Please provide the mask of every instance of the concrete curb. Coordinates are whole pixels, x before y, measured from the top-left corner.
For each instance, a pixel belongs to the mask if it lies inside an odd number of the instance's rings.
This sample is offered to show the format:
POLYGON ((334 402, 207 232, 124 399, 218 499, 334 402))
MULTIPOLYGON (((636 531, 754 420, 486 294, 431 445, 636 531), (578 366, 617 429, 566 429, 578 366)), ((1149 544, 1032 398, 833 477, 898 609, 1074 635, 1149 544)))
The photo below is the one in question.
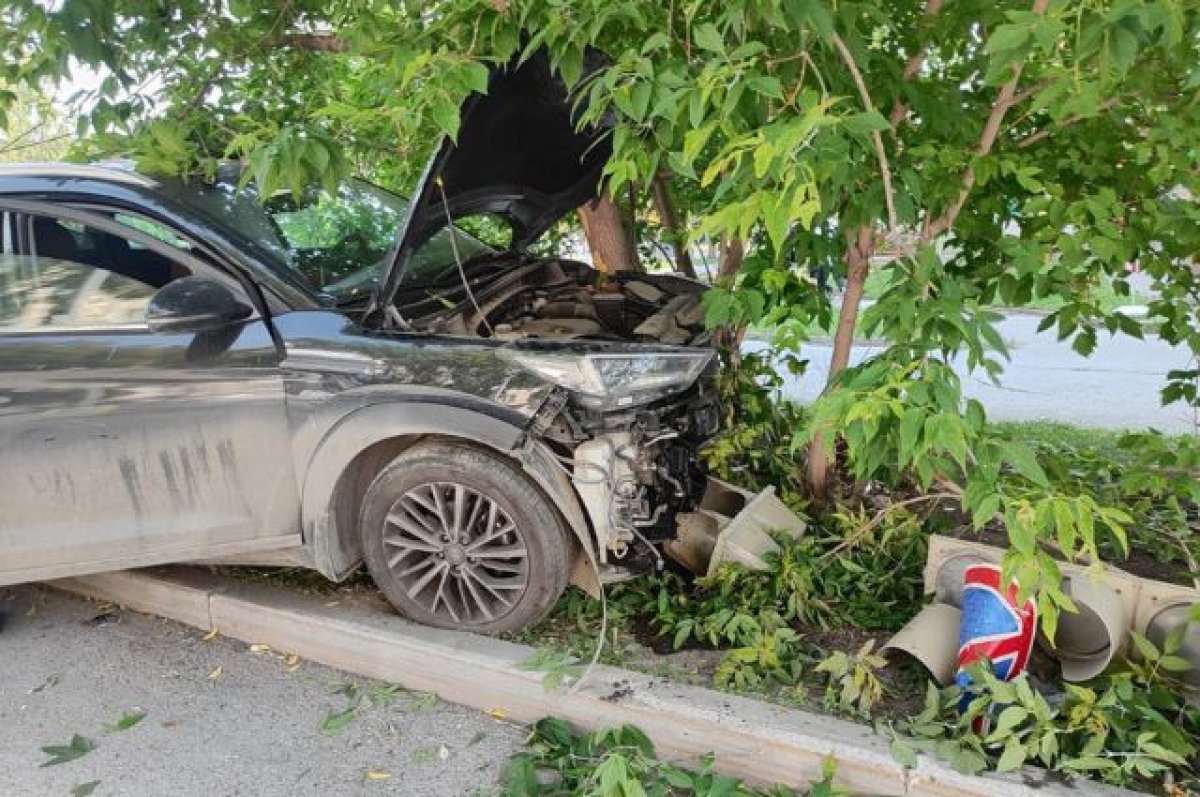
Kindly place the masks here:
POLYGON ((754 782, 802 786, 820 778, 822 759, 831 754, 837 761, 837 782, 859 794, 929 797, 1132 797, 1136 793, 1089 782, 1077 788, 1044 778, 1044 773, 1028 769, 1023 776, 962 776, 938 761, 922 757, 917 768, 908 770, 891 759, 886 741, 862 725, 605 666, 596 667, 579 691, 544 691, 540 673, 524 671, 517 666, 534 652, 531 648, 491 638, 416 626, 374 604, 340 601, 336 606, 286 590, 222 579, 204 571, 184 569, 162 572, 132 571, 50 582, 59 589, 154 614, 249 643, 261 643, 327 666, 437 694, 440 698, 525 723, 553 714, 586 729, 633 723, 649 734, 663 757, 686 763, 715 750, 718 771, 754 782))

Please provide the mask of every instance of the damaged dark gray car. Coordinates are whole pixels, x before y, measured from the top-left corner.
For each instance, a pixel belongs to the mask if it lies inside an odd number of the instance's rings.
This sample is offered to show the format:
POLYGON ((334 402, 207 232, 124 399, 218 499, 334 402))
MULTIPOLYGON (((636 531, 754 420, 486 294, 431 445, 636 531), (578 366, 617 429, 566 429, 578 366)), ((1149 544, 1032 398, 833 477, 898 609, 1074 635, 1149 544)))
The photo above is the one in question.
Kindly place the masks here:
POLYGON ((604 135, 576 132, 564 92, 541 58, 493 76, 489 93, 467 102, 459 142, 441 146, 411 204, 366 183, 348 181, 335 193, 259 198, 232 173, 210 185, 151 179, 122 166, 0 166, 0 585, 184 560, 303 565, 340 580, 364 561, 376 583, 401 613, 426 624, 491 632, 520 628, 542 618, 571 579, 588 590, 653 566, 679 515, 696 508, 707 481, 696 452, 718 429, 714 355, 702 322, 701 285, 673 275, 604 275, 577 261, 529 255, 529 247, 560 218, 593 196, 608 152, 604 135))

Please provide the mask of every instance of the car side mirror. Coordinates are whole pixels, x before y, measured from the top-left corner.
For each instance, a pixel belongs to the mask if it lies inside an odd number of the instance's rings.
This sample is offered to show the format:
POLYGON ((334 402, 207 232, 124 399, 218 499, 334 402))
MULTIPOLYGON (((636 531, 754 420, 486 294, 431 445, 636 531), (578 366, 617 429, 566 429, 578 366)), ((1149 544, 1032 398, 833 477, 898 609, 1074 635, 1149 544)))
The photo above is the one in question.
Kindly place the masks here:
POLYGON ((220 330, 251 317, 253 309, 238 300, 230 289, 220 282, 207 278, 191 276, 172 281, 160 289, 151 299, 145 315, 147 325, 152 331, 162 333, 200 333, 220 330))

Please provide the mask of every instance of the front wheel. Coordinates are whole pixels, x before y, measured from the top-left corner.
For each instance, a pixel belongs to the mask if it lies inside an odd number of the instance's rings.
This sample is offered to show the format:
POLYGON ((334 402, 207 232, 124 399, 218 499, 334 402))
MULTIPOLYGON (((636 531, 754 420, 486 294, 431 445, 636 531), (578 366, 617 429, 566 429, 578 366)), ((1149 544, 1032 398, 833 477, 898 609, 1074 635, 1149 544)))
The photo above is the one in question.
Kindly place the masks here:
POLYGON ((418 622, 435 627, 493 633, 515 630, 537 623, 547 614, 567 586, 569 553, 566 533, 555 509, 511 459, 463 443, 422 443, 402 453, 376 477, 365 495, 360 529, 365 560, 374 581, 398 612, 418 622))

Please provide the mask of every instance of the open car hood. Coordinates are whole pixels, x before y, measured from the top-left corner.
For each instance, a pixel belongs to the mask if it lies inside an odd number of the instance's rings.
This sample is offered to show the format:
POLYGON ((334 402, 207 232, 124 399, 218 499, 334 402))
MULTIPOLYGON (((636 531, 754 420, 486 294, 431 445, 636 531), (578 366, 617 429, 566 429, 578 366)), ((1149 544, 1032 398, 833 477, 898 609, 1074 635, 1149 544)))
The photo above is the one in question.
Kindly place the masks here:
MULTIPOLYGON (((612 151, 607 126, 577 132, 572 100, 560 78, 553 74, 546 53, 540 50, 523 62, 492 68, 487 95, 473 94, 463 103, 457 142, 445 137, 427 167, 413 199, 390 262, 381 274, 374 306, 387 305, 413 253, 452 218, 489 214, 503 218, 513 227, 512 248, 525 249, 561 217, 597 196, 600 175, 612 151)), ((587 72, 600 64, 599 53, 589 53, 584 63, 587 72)))

